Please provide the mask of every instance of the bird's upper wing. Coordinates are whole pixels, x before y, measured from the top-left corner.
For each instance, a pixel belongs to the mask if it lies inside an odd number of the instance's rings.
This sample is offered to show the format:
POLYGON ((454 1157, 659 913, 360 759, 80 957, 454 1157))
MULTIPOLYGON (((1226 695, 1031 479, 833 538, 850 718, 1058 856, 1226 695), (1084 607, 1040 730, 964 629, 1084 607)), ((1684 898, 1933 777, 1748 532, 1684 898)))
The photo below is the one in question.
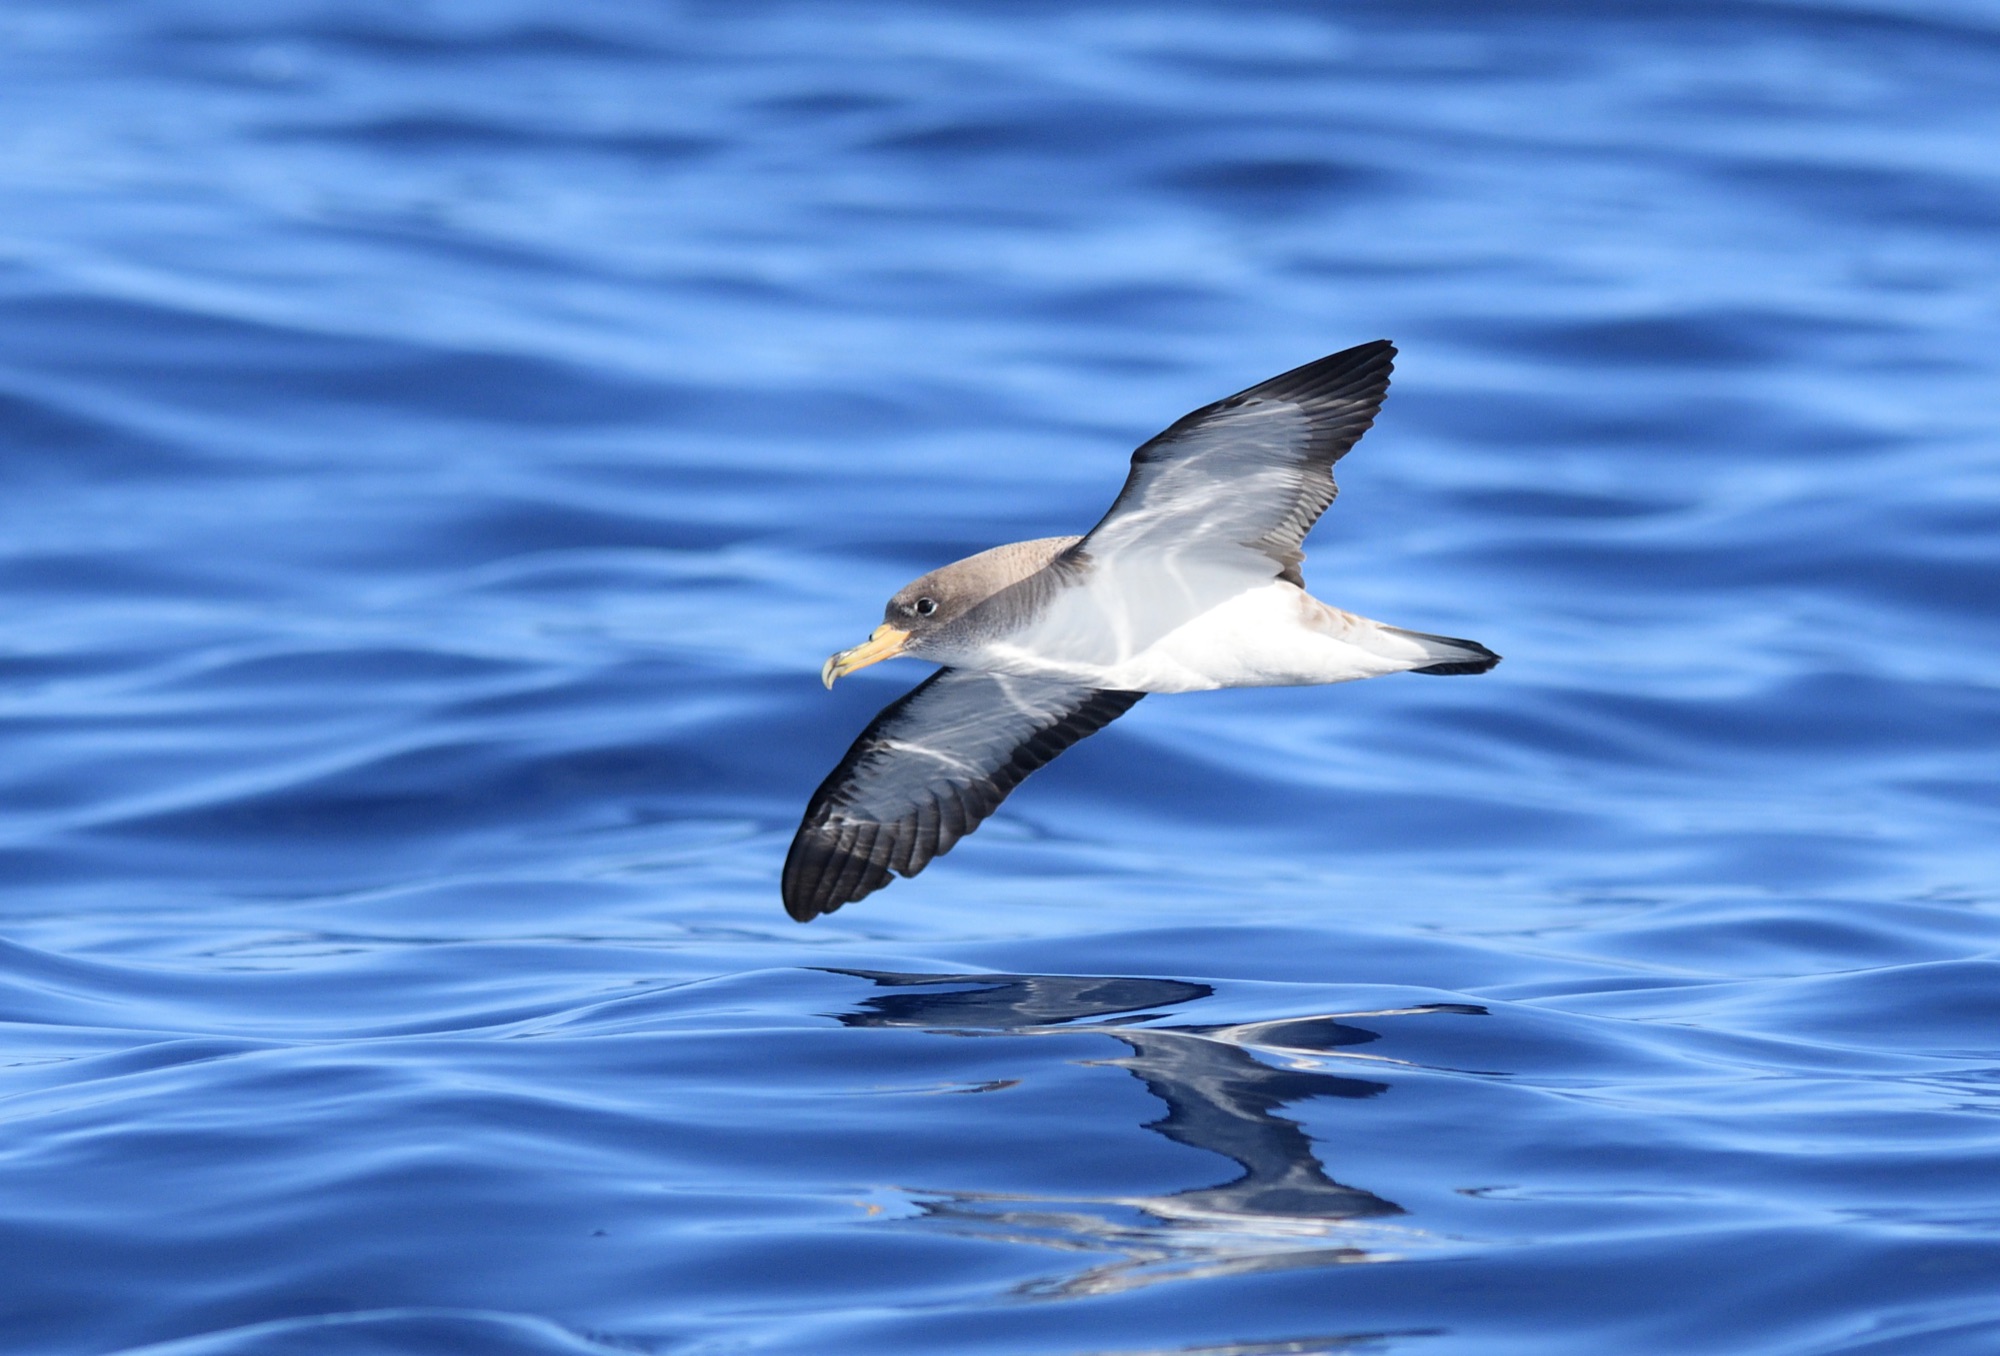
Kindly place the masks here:
POLYGON ((1152 570, 1283 578, 1301 584, 1302 539, 1337 494, 1330 469, 1370 427, 1387 391, 1395 348, 1379 339, 1306 364, 1187 415, 1136 450, 1127 482, 1108 512, 1074 550, 1099 566, 1131 563, 1152 570))
POLYGON ((1143 693, 1099 690, 1048 679, 944 669, 880 712, 812 797, 784 865, 782 890, 787 912, 801 923, 861 898, 888 883, 891 872, 910 877, 975 829, 1025 777, 1132 707, 1143 693))

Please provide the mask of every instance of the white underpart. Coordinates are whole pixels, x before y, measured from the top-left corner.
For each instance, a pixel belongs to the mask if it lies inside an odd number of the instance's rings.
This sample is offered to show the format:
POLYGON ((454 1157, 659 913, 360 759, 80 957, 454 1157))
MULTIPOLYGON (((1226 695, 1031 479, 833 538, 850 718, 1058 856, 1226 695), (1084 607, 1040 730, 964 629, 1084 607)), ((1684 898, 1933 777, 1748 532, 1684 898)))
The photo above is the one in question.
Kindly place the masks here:
MULTIPOLYGON (((1330 607, 1288 582, 1270 580, 1231 594, 1177 625, 1156 624, 1165 599, 1137 597, 1118 589, 1084 586, 1061 597, 1025 632, 955 662, 989 671, 1065 678, 1097 688, 1162 693, 1248 686, 1322 685, 1373 677, 1471 657, 1470 653, 1330 607)), ((1178 580, 1167 591, 1181 593, 1178 580)))

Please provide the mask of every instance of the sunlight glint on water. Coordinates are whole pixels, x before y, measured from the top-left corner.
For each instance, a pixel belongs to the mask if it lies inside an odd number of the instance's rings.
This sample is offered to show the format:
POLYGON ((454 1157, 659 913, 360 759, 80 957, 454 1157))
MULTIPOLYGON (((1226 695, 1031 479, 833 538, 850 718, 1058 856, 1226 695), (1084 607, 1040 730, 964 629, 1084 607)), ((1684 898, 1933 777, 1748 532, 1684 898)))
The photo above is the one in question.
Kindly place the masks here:
POLYGON ((2000 803, 2000 477, 1994 460, 2000 31, 1978 7, 1862 0, 1641 13, 1623 6, 801 5, 25 3, 0 14, 0 860, 2 1348, 26 1356, 855 1352, 1973 1355, 2000 1343, 1993 812, 2000 803), (1508 660, 1489 677, 1153 699, 1046 770, 944 862, 806 929, 783 918, 776 872, 806 796, 869 717, 924 670, 883 664, 823 693, 815 673, 914 574, 1000 541, 1083 530, 1112 497, 1132 446, 1190 408, 1326 352, 1385 335, 1403 348, 1385 416, 1351 458, 1305 569, 1316 594, 1369 616, 1489 643, 1508 660))

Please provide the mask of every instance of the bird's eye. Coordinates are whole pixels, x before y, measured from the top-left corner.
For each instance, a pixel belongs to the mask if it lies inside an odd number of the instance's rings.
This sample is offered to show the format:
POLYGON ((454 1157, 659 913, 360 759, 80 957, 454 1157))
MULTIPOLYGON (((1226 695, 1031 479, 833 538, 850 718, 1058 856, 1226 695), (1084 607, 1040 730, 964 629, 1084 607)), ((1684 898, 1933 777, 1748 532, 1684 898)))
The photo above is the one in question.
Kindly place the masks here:
POLYGON ((916 600, 914 607, 915 612, 921 616, 931 616, 937 609, 938 604, 934 599, 927 597, 922 597, 916 600))

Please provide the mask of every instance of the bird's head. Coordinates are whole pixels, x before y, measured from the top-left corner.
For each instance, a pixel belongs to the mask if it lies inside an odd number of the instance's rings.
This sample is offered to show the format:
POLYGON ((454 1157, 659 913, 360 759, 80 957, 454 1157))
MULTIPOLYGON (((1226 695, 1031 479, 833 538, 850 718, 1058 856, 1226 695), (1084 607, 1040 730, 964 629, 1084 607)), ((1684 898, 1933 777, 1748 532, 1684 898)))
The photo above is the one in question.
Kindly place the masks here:
POLYGON ((830 688, 835 680, 861 668, 902 654, 949 664, 958 663, 994 622, 990 612, 970 615, 1004 591, 1040 573, 1079 540, 1076 536, 1038 539, 996 547, 929 572, 899 590, 886 604, 883 622, 862 645, 833 654, 822 668, 822 681, 830 688))
POLYGON ((822 668, 822 680, 829 689, 837 679, 869 665, 902 655, 925 657, 931 641, 993 592, 988 580, 967 578, 967 572, 954 565, 930 572, 900 589, 885 606, 883 621, 863 644, 832 655, 822 668))

